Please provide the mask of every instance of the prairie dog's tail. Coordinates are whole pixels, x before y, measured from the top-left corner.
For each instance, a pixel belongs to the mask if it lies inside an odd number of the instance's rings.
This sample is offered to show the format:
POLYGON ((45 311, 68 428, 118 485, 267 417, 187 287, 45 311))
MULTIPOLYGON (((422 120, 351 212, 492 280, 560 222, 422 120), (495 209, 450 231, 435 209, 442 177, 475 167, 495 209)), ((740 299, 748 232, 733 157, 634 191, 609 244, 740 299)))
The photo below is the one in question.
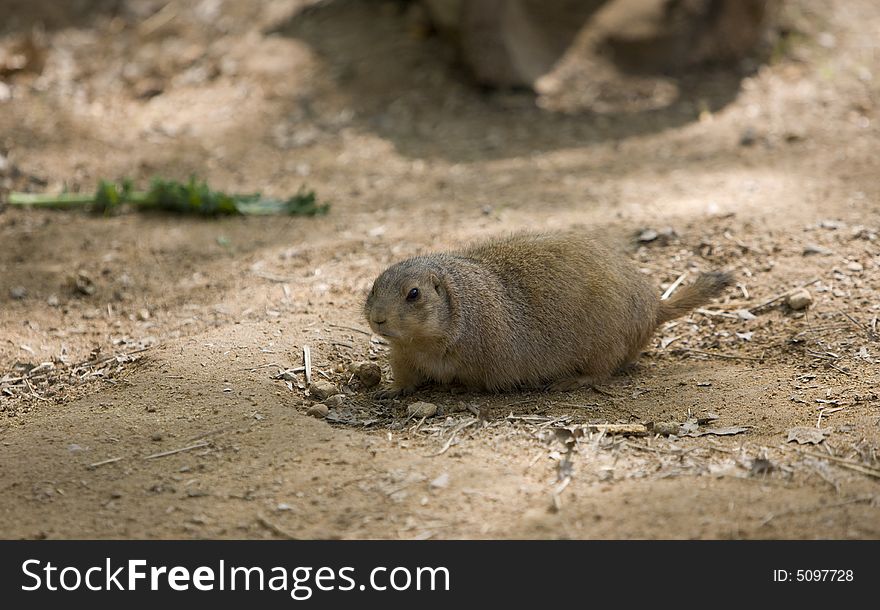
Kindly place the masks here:
POLYGON ((733 283, 733 276, 727 272, 710 272, 700 274, 692 285, 682 288, 667 300, 661 300, 656 323, 660 324, 679 317, 695 308, 705 304, 711 299, 719 295, 725 288, 733 283))

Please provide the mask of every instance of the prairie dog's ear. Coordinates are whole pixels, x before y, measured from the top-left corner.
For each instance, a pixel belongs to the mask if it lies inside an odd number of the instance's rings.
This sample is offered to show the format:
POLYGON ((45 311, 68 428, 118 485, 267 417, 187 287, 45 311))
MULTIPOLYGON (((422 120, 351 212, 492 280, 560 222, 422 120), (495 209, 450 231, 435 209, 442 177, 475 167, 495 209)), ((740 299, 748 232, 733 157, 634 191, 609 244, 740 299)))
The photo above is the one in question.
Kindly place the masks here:
POLYGON ((434 273, 431 273, 429 278, 436 292, 441 295, 445 295, 445 290, 442 282, 438 275, 434 273))

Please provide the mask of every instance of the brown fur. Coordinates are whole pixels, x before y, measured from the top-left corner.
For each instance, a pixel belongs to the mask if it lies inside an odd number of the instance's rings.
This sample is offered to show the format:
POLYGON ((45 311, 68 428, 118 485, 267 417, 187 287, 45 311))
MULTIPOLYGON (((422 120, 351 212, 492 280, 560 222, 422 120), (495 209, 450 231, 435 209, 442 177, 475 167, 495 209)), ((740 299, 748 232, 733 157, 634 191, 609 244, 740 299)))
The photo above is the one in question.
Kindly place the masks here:
POLYGON ((383 395, 409 394, 426 381, 464 385, 472 389, 498 391, 521 387, 542 387, 549 384, 556 389, 572 389, 603 378, 635 360, 659 324, 680 315, 718 295, 731 278, 724 273, 702 274, 692 286, 680 289, 672 299, 660 301, 653 287, 628 259, 607 249, 597 240, 583 233, 525 233, 483 243, 455 252, 419 256, 392 265, 377 278, 364 306, 372 330, 390 340, 394 386, 383 395), (420 291, 417 300, 406 300, 413 287, 420 291))

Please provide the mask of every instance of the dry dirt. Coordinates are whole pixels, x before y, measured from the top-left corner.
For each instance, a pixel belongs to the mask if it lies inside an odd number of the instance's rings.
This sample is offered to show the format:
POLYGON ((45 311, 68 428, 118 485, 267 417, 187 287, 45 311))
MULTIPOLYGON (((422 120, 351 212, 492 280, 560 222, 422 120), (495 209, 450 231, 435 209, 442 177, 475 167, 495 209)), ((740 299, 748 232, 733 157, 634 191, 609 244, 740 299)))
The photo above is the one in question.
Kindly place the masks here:
POLYGON ((218 189, 286 195, 306 184, 333 205, 327 217, 206 220, 131 213, 113 217, 6 208, 0 220, 0 536, 18 538, 880 538, 880 402, 878 398, 880 219, 879 6, 870 0, 835 3, 834 12, 818 13, 806 0, 788 4, 801 32, 768 63, 739 78, 708 72, 679 83, 679 99, 659 108, 599 113, 576 95, 537 104, 528 93, 489 93, 469 87, 441 41, 425 36, 416 19, 394 2, 337 2, 302 11, 303 1, 203 2, 6 2, 0 10, 0 48, 41 20, 47 52, 42 73, 8 75, 7 99, 0 98, 0 146, 13 187, 39 191, 92 190, 98 178, 204 177, 218 189), (596 388, 560 394, 475 395, 432 392, 385 406, 372 401, 342 369, 352 362, 374 358, 388 374, 385 346, 372 340, 360 312, 365 291, 384 266, 403 257, 521 228, 587 226, 615 237, 664 290, 681 274, 722 267, 735 271, 740 285, 710 307, 662 328, 636 370, 596 388), (310 416, 301 373, 274 380, 279 370, 302 365, 301 346, 310 345, 316 377, 326 376, 354 392, 325 419, 310 416), (676 422, 716 417, 688 430, 746 427, 736 435, 624 437, 580 431, 586 424, 676 422), (747 320, 736 314, 807 283, 815 303, 799 313, 773 301, 747 320), (786 442, 794 427, 823 428, 827 436, 817 445, 786 442), (406 418, 405 405, 420 399, 440 405, 434 418, 406 418), (79 271, 93 282, 91 296, 74 289, 79 271), (661 235, 651 242, 636 239, 648 227, 661 235))

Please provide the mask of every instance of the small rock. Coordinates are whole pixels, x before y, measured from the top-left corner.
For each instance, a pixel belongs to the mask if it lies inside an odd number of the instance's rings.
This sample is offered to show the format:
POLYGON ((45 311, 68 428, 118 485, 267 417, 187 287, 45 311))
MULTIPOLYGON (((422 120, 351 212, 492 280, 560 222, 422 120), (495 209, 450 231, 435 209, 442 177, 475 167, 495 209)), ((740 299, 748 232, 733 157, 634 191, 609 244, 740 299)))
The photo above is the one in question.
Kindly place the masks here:
POLYGON ((10 295, 12 299, 16 300, 20 300, 24 299, 27 294, 26 288, 19 286, 15 286, 10 289, 10 295))
POLYGON ((139 309, 137 316, 138 320, 142 321, 146 321, 150 318, 150 314, 149 310, 145 309, 141 309, 140 311, 139 309))
POLYGON ((161 433, 156 433, 151 436, 151 440, 155 442, 162 441, 163 437, 161 433))
POLYGON ((844 228, 845 224, 841 221, 832 219, 826 219, 819 222, 819 227, 824 229, 833 230, 844 228))
POLYGON ((648 228, 642 231, 638 236, 638 241, 642 243, 648 243, 655 242, 659 245, 664 245, 668 243, 677 235, 674 229, 669 227, 658 230, 648 228))
POLYGON ((83 272, 79 272, 76 276, 74 285, 77 292, 87 296, 93 295, 96 291, 96 287, 92 279, 88 275, 83 272))
POLYGON ((380 366, 373 362, 361 362, 356 364, 353 368, 354 373, 360 381, 363 388, 367 389, 379 385, 382 379, 380 366))
POLYGON ((674 422, 657 422, 653 424, 652 433, 655 434, 665 436, 674 435, 678 435, 681 427, 680 423, 674 422))
POLYGON ((59 298, 55 295, 50 295, 47 300, 47 304, 51 307, 58 307, 60 303, 59 298))
POLYGON ((289 511, 293 510, 293 507, 291 505, 281 502, 283 503, 278 503, 276 507, 276 510, 280 512, 289 511))
POLYGON ((802 254, 805 256, 814 255, 820 255, 825 256, 833 254, 832 250, 816 244, 809 244, 804 247, 802 254))
POLYGON ((150 99, 163 93, 165 86, 163 80, 156 78, 147 78, 137 82, 133 88, 133 92, 136 98, 141 99, 150 99))
POLYGON ((437 477, 429 483, 429 487, 433 489, 440 489, 445 488, 448 486, 450 478, 448 473, 444 472, 437 477))
POLYGON ((813 299, 810 293, 805 289, 799 289, 789 294, 786 298, 787 305, 792 309, 797 311, 802 310, 808 307, 813 303, 813 299))
POLYGON ((757 134, 756 130, 752 127, 746 127, 741 134, 740 139, 740 146, 751 146, 755 144, 757 140, 757 134))
POLYGON ((847 269, 854 272, 859 272, 863 271, 863 266, 862 264, 855 261, 854 261, 847 263, 847 269))
POLYGON ((432 403, 422 402, 417 402, 407 406, 407 415, 418 417, 431 417, 437 412, 438 406, 432 403))
POLYGON ((326 417, 329 412, 329 408, 324 403, 318 403, 311 406, 307 411, 307 415, 322 418, 326 417))
POLYGON ((321 402, 329 408, 338 408, 343 406, 347 397, 343 394, 337 394, 327 398, 321 402))
POLYGON ((10 87, 4 82, 0 81, 0 102, 6 102, 12 98, 12 91, 10 87))
POLYGON ((340 393, 336 385, 328 381, 319 380, 311 383, 309 387, 309 391, 310 395, 320 401, 324 400, 332 396, 340 393))
POLYGON ((645 243, 653 241, 657 239, 659 235, 656 230, 650 229, 646 229, 640 233, 638 237, 638 241, 645 243))
POLYGON ((753 320, 757 317, 747 309, 740 309, 735 312, 738 317, 742 320, 753 320))
POLYGON ((762 475, 772 472, 774 468, 773 464, 768 460, 764 458, 757 458, 753 460, 750 470, 750 474, 753 476, 762 475))

